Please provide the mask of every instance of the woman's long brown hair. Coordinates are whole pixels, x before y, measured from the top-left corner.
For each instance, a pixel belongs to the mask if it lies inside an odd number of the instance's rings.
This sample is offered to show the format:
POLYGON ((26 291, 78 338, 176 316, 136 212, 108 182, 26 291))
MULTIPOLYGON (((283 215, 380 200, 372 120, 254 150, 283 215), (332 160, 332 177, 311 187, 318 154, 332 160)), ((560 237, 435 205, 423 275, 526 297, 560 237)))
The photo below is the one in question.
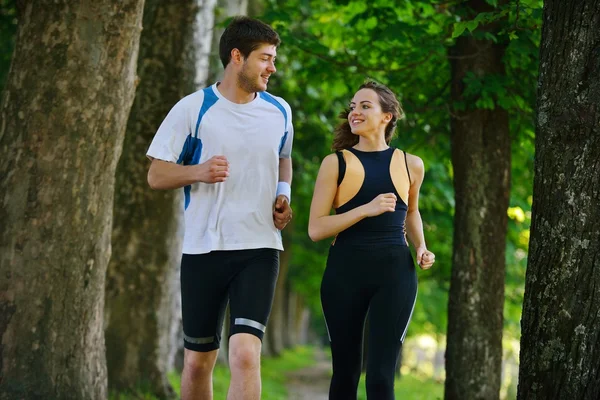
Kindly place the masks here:
MULTIPOLYGON (((388 146, 394 135, 397 121, 404 117, 404 112, 399 101, 391 90, 386 86, 373 81, 367 81, 359 87, 357 91, 363 89, 369 89, 373 90, 377 93, 383 113, 388 112, 392 114, 392 118, 385 128, 385 140, 388 146)), ((341 124, 337 126, 334 132, 334 137, 331 150, 336 151, 352 147, 357 144, 359 140, 359 136, 352 133, 348 119, 350 111, 349 107, 339 114, 339 118, 345 120, 341 124)))

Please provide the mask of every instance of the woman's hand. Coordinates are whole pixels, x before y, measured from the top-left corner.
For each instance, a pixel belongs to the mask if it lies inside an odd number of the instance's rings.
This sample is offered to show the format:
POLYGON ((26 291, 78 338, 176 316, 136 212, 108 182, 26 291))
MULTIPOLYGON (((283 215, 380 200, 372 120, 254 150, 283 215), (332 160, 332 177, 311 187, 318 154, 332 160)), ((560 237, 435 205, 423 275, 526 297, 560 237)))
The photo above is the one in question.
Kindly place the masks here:
POLYGON ((426 270, 430 268, 434 264, 435 260, 435 254, 424 247, 420 247, 416 249, 417 262, 422 270, 426 270))
POLYGON ((378 196, 370 202, 364 205, 365 209, 366 216, 371 217, 377 216, 382 214, 385 212, 394 212, 396 205, 396 195, 392 193, 385 193, 378 196))

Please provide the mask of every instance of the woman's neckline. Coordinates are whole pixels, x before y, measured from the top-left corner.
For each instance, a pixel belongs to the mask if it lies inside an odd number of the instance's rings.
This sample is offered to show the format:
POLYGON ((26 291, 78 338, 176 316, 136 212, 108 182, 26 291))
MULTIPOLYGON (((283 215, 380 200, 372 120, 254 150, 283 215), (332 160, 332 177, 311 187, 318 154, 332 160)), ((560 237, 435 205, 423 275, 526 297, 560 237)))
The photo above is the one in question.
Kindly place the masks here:
POLYGON ((389 146, 385 149, 381 150, 376 150, 370 151, 360 150, 353 147, 349 148, 349 150, 358 151, 356 152, 365 153, 382 153, 388 151, 393 147, 389 146))

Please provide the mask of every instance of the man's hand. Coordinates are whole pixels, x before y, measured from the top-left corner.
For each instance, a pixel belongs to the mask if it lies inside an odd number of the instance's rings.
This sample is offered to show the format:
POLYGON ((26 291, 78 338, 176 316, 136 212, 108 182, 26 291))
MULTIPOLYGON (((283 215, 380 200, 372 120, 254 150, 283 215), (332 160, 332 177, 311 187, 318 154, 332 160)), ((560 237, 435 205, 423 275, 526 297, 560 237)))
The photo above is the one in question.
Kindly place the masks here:
POLYGON ((199 181, 206 183, 213 183, 224 182, 229 175, 229 163, 224 155, 218 155, 211 158, 198 166, 199 170, 199 181))
POLYGON ((291 221, 292 217, 292 210, 289 204, 287 196, 281 195, 277 196, 277 197, 273 207, 273 218, 275 226, 278 230, 283 230, 287 224, 291 221))

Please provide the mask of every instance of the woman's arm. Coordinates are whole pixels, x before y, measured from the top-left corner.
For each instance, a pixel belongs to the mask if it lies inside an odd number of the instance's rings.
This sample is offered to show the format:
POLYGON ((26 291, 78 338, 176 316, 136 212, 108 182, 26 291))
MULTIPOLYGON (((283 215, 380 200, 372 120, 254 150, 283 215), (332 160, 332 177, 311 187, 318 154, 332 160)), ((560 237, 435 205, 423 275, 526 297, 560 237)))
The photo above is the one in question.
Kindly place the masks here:
POLYGON ((336 154, 331 154, 326 156, 321 165, 316 182, 310 210, 309 225, 309 236, 313 241, 317 241, 334 236, 358 222, 364 218, 377 215, 387 211, 393 212, 395 209, 396 198, 394 194, 390 193, 379 195, 371 202, 353 209, 347 212, 335 215, 330 215, 337 189, 338 169, 338 162, 336 154))
POLYGON ((406 228, 408 239, 412 243, 416 250, 417 262, 423 269, 427 269, 431 267, 435 260, 435 255, 429 251, 428 252, 424 236, 422 219, 418 208, 419 192, 424 176, 424 165, 422 160, 418 157, 413 155, 407 154, 407 162, 410 173, 411 181, 409 192, 408 209, 406 220, 406 228))

